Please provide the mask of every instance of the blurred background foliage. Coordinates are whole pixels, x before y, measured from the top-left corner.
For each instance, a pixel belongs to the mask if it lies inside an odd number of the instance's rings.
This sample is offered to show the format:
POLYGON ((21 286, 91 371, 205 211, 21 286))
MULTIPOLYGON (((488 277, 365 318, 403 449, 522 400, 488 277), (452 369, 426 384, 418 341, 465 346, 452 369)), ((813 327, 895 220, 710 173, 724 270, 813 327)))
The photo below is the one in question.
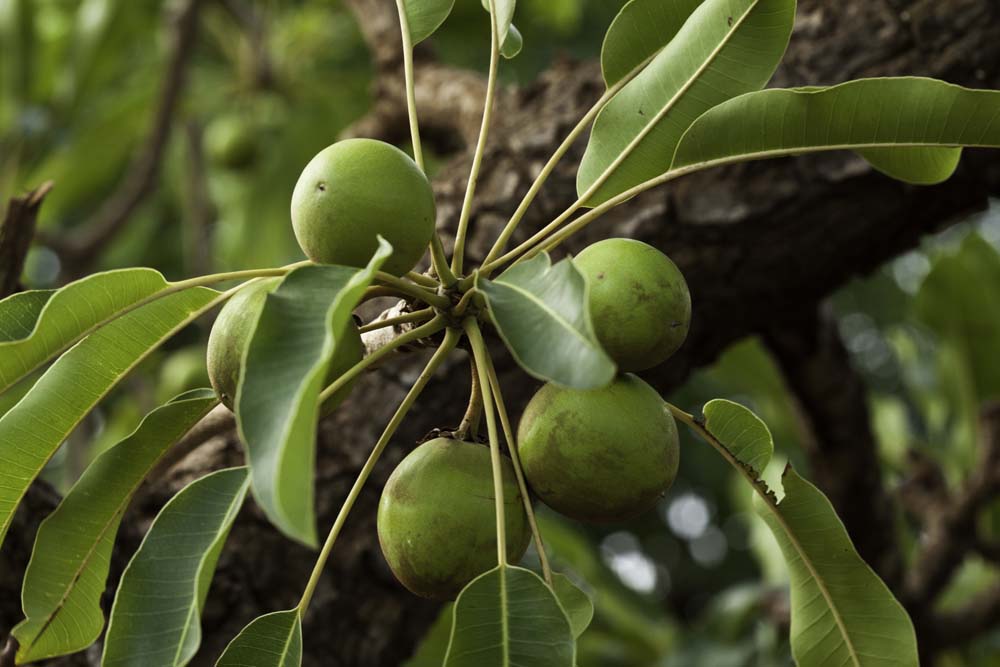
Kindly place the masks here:
MULTIPOLYGON (((213 3, 206 8, 187 86, 154 193, 145 199, 124 232, 100 251, 92 270, 141 265, 155 267, 173 280, 199 272, 278 265, 301 257, 287 224, 289 195, 302 166, 370 106, 371 63, 352 16, 334 0, 263 0, 253 3, 257 26, 239 20, 238 3, 213 3), (193 201, 208 207, 209 216, 192 212, 193 201)), ((595 622, 581 640, 580 667, 688 666, 737 667, 790 665, 784 565, 768 532, 751 516, 749 491, 706 446, 685 436, 679 481, 657 509, 633 524, 608 528, 583 527, 542 511, 543 530, 559 567, 586 581, 598 607, 595 622)), ((51 178, 57 185, 42 209, 41 232, 52 238, 84 223, 116 188, 149 129, 164 67, 168 4, 157 0, 0 0, 0 193, 5 199, 51 178)), ((833 302, 854 363, 868 381, 870 405, 888 485, 899 485, 911 450, 933 458, 955 482, 975 463, 978 409, 986 399, 1000 397, 1000 300, 1000 203, 994 209, 949 230, 837 294, 833 302)), ((188 331, 148 361, 73 437, 46 474, 65 489, 94 455, 131 431, 145 412, 182 390, 206 384, 202 328, 188 331)), ((761 342, 746 339, 692 378, 672 400, 692 408, 720 395, 746 404, 763 417, 774 433, 779 458, 806 467, 795 405, 761 342)), ((525 39, 525 51, 502 69, 505 83, 527 83, 556 56, 593 57, 621 0, 521 0, 517 20, 525 39)), ((458 2, 454 14, 433 42, 439 57, 449 63, 485 69, 485 16, 477 2, 458 2)), ((67 278, 56 253, 39 244, 30 254, 25 283, 34 289, 56 286, 67 278)), ((998 579, 995 567, 970 557, 942 604, 960 601, 998 579)), ((946 666, 997 665, 1000 630, 945 657, 946 666)), ((439 622, 410 666, 434 666, 446 627, 439 622)), ((1000 507, 985 516, 985 534, 1000 538, 1000 507)), ((901 515, 898 528, 905 544, 920 539, 901 515)), ((0 414, 18 397, 15 391, 0 402, 0 414)))

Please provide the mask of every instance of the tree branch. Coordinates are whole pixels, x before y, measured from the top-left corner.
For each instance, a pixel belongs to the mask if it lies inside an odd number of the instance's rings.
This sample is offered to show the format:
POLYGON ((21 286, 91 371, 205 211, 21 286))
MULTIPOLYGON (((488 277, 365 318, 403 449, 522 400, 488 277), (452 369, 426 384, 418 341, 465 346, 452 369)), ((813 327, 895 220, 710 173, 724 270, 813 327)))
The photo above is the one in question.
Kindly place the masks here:
POLYGON ((61 256, 66 273, 71 276, 78 276, 87 269, 107 243, 123 228, 142 201, 155 189, 165 149, 172 130, 174 116, 183 91, 197 33, 199 12, 205 0, 186 0, 170 21, 170 47, 165 74, 151 129, 128 169, 126 176, 117 189, 100 207, 95 214, 67 238, 51 237, 44 240, 61 256))
POLYGON ((45 197, 53 186, 53 182, 46 182, 23 197, 14 197, 9 200, 6 214, 0 225, 0 300, 18 291, 26 257, 35 234, 38 213, 45 197))

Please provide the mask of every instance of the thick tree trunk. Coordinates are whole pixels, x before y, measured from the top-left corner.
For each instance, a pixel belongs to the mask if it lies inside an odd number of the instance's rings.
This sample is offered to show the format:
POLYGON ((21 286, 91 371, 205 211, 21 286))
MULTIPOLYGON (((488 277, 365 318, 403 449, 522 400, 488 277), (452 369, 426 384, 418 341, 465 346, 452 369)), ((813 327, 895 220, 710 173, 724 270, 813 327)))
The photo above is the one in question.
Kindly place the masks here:
MULTIPOLYGON (((970 152, 955 177, 944 185, 920 189, 896 183, 870 170, 857 156, 836 154, 735 167, 694 176, 634 200, 593 225, 566 249, 574 250, 599 237, 628 234, 668 251, 688 278, 696 310, 690 337, 678 356, 646 377, 663 393, 673 390, 695 369, 712 362, 726 346, 748 335, 769 332, 775 349, 841 365, 837 372, 851 373, 837 344, 826 347, 813 312, 830 292, 916 245, 920 238, 986 206, 987 198, 1000 192, 1000 163, 993 154, 970 152), (808 325, 798 340, 777 336, 774 332, 803 326, 808 325)), ((979 87, 1000 87, 1000 7, 992 0, 802 0, 790 51, 775 85, 826 84, 863 76, 921 73, 979 87)), ((431 428, 455 426, 462 416, 468 389, 468 369, 458 360, 443 371, 403 427, 355 509, 316 596, 305 626, 306 665, 367 667, 399 665, 433 618, 435 607, 410 596, 393 581, 381 559, 374 528, 374 512, 381 484, 394 464, 431 428)), ((604 89, 594 63, 559 62, 530 87, 501 93, 473 215, 471 248, 481 256, 554 148, 604 89)), ((881 480, 866 423, 860 382, 836 385, 852 396, 824 404, 822 392, 802 402, 807 423, 813 427, 812 466, 840 512, 863 556, 891 582, 899 580, 899 553, 890 538, 889 498, 881 480), (852 424, 863 436, 854 439, 824 425, 852 424), (852 485, 837 480, 855 477, 858 465, 867 469, 852 485)), ((234 528, 205 612, 204 658, 196 664, 210 664, 230 638, 255 615, 294 605, 315 555, 282 539, 250 506, 234 528)), ((425 358, 415 355, 367 377, 323 429, 317 481, 321 528, 329 525, 373 442, 425 358)), ((469 146, 482 94, 481 78, 428 63, 418 77, 418 101, 429 139, 443 146, 469 146)), ((393 3, 382 0, 350 0, 374 48, 381 74, 375 111, 354 129, 368 135, 401 138, 406 132, 393 3)), ((198 474, 242 460, 233 438, 218 438, 188 457, 150 491, 129 520, 141 530, 168 495, 198 474)), ((575 199, 574 167, 583 147, 577 145, 558 168, 519 231, 515 242, 557 215, 575 199)), ((8 538, 0 585, 0 634, 16 616, 17 580, 34 530, 22 523, 8 538)), ((454 226, 468 174, 468 152, 463 148, 436 180, 441 226, 454 226)), ((501 353, 502 378, 515 415, 536 385, 501 353)), ((824 379, 823 367, 787 368, 792 389, 824 379)), ((929 610, 914 608, 918 629, 929 620, 929 610)))

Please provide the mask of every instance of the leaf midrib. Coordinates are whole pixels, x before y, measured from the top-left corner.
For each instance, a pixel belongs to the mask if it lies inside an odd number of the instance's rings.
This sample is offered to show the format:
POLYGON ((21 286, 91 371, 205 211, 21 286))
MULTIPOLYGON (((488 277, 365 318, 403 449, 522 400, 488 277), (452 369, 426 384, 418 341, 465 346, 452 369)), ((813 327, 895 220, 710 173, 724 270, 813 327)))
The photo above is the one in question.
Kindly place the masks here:
POLYGON ((588 338, 571 324, 568 320, 531 292, 512 283, 498 280, 493 283, 515 291, 524 296, 530 301, 537 304, 544 311, 549 312, 553 315, 553 319, 578 339, 586 343, 589 347, 594 348, 596 344, 588 338))
MULTIPOLYGON (((748 6, 745 12, 734 22, 725 36, 711 52, 706 59, 659 112, 650 119, 640 132, 626 147, 610 165, 605 169, 584 194, 579 197, 580 201, 587 201, 604 185, 625 160, 629 158, 636 148, 663 119, 669 112, 700 78, 705 71, 715 60, 724 47, 728 45, 737 31, 758 6, 761 0, 755 0, 752 4, 748 6)), ((670 42, 649 58, 650 63, 670 42)), ((677 38, 683 30, 683 25, 675 35, 673 39, 677 38)), ((678 146, 683 137, 683 133, 678 140, 678 146)), ((690 15, 685 24, 691 19, 690 15)), ((647 63, 641 67, 646 68, 647 63)))
POLYGON ((778 508, 778 503, 772 498, 762 480, 754 478, 749 472, 729 450, 727 446, 705 429, 720 446, 724 457, 748 481, 782 527, 803 563, 805 564, 818 588, 826 601, 843 639, 853 663, 856 667, 861 667, 861 662, 855 647, 838 608, 832 596, 815 567, 778 508))

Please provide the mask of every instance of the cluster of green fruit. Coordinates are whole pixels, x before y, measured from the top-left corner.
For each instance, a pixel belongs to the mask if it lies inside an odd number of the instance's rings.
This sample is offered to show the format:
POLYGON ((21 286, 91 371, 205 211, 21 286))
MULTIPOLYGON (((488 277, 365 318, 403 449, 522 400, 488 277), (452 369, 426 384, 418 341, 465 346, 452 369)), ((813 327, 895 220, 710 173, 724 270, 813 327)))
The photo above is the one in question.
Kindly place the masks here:
MULTIPOLYGON (((529 487, 546 505, 573 519, 595 522, 625 521, 651 508, 672 484, 678 468, 679 454, 677 427, 656 391, 633 374, 662 363, 680 347, 688 333, 691 311, 690 295, 682 274, 667 256, 647 244, 628 239, 608 239, 588 247, 573 260, 590 284, 589 307, 597 338, 622 373, 607 387, 583 392, 547 383, 530 400, 520 420, 516 446, 529 487)), ((470 580, 495 565, 496 544, 494 486, 489 448, 479 444, 440 436, 417 447, 398 466, 388 480, 379 505, 377 525, 383 553, 394 574, 412 593, 437 599, 453 598, 470 580)), ((306 167, 292 195, 292 220, 296 237, 309 259, 323 263, 363 267, 376 249, 378 234, 389 240, 395 251, 384 269, 400 277, 415 266, 425 252, 434 230, 435 203, 429 182, 409 157, 394 147, 378 141, 359 139, 336 143, 318 154, 306 167)), ((214 387, 227 405, 231 406, 250 329, 276 281, 265 280, 239 293, 221 312, 209 341, 208 366, 214 387)), ((501 458, 508 559, 515 563, 523 556, 531 535, 511 458, 501 458)), ((330 382, 361 358, 363 347, 354 324, 331 363, 330 382)), ((341 398, 335 395, 324 408, 330 410, 341 398)))

